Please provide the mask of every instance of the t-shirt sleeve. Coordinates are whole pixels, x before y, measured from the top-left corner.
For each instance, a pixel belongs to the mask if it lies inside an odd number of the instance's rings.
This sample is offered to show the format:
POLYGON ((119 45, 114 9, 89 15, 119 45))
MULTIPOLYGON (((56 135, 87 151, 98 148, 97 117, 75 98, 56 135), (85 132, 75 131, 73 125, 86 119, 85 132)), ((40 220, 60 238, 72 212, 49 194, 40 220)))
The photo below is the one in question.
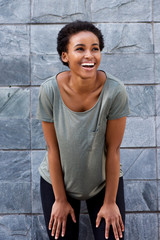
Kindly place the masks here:
POLYGON ((53 119, 53 101, 50 99, 49 94, 48 95, 45 88, 42 84, 39 91, 39 93, 38 104, 36 118, 42 121, 50 122, 54 122, 53 119))
POLYGON ((126 116, 128 116, 130 113, 128 100, 128 96, 124 85, 119 85, 118 89, 112 102, 110 110, 108 115, 108 119, 111 120, 120 118, 126 116))

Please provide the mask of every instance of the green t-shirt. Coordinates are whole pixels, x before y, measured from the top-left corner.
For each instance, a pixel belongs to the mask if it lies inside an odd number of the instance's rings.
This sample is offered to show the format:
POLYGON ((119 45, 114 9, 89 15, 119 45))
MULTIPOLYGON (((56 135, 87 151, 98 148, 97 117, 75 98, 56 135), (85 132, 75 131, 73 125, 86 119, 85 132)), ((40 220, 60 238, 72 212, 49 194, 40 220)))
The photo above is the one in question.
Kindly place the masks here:
MULTIPOLYGON (((75 112, 69 109, 64 103, 61 97, 57 81, 55 76, 48 79, 41 85, 39 95, 39 101, 37 113, 37 118, 42 121, 54 122, 55 129, 59 147, 61 164, 64 177, 65 188, 67 193, 74 198, 84 200, 82 199, 87 199, 95 195, 102 190, 105 185, 105 179, 106 181, 105 172, 106 150, 105 139, 107 120, 117 119, 128 115, 129 113, 128 99, 124 85, 121 81, 107 73, 107 78, 100 95, 95 105, 89 110, 82 112, 75 112)), ((48 182, 51 183, 48 164, 48 155, 47 152, 39 168, 40 175, 48 182)), ((120 170, 120 176, 122 176, 122 170, 120 170)))

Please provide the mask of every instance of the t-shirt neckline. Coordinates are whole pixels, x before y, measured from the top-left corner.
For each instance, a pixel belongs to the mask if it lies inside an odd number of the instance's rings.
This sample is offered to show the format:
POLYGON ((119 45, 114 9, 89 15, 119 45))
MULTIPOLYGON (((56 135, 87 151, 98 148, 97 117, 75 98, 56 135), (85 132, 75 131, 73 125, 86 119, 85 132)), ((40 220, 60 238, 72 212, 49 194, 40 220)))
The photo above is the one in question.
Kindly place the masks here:
POLYGON ((104 91, 105 86, 107 81, 107 77, 106 73, 102 70, 98 70, 104 72, 106 76, 106 79, 100 94, 94 106, 91 108, 85 111, 79 112, 71 110, 64 102, 61 95, 59 87, 57 80, 57 76, 61 73, 66 71, 63 71, 59 73, 56 75, 55 76, 56 83, 58 90, 58 92, 60 96, 61 101, 65 108, 71 112, 75 114, 81 114, 79 115, 84 114, 85 114, 91 111, 96 107, 102 96, 104 91))

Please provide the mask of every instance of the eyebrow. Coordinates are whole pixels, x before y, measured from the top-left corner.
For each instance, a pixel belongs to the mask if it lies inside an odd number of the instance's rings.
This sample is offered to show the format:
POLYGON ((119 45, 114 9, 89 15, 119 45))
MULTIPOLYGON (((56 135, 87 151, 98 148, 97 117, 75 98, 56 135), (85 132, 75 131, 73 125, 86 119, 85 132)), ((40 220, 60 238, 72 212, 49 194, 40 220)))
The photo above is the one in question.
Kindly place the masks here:
MULTIPOLYGON (((84 48, 85 44, 77 44, 73 47, 83 46, 84 48)), ((97 43, 93 43, 92 46, 99 46, 99 44, 97 43)))

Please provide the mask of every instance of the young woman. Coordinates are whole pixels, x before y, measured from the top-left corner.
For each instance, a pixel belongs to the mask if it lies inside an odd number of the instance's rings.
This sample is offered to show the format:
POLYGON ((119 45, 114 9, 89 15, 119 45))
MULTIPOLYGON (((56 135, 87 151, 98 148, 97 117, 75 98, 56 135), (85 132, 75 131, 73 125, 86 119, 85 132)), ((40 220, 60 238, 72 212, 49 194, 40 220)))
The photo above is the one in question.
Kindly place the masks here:
POLYGON ((124 238, 123 234, 124 230, 125 214, 122 172, 120 168, 120 145, 123 137, 126 121, 126 117, 129 113, 128 100, 124 85, 119 80, 104 72, 97 70, 101 60, 101 52, 104 46, 103 37, 100 31, 92 23, 79 21, 75 21, 64 26, 58 34, 57 43, 57 49, 63 64, 69 66, 69 71, 62 72, 50 78, 43 83, 40 88, 37 116, 42 122, 43 131, 47 146, 47 151, 44 159, 39 168, 41 179, 41 197, 45 220, 48 233, 50 239, 57 239, 78 240, 80 205, 80 200, 86 200, 89 215, 95 239, 98 240, 124 238))

